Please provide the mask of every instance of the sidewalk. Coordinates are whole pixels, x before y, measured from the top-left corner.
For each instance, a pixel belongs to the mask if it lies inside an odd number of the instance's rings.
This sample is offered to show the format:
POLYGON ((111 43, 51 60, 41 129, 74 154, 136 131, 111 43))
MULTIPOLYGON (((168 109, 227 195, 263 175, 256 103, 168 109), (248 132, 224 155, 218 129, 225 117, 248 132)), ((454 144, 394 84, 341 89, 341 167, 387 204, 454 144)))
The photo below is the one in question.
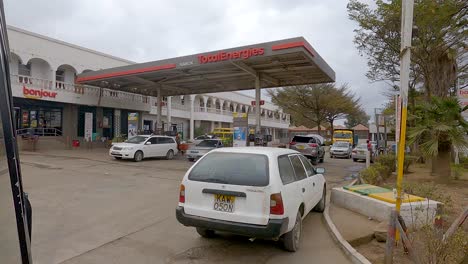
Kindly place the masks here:
POLYGON ((354 247, 370 242, 374 236, 374 229, 380 222, 370 219, 367 217, 349 210, 330 203, 329 206, 329 213, 332 220, 343 237, 347 241, 354 247))

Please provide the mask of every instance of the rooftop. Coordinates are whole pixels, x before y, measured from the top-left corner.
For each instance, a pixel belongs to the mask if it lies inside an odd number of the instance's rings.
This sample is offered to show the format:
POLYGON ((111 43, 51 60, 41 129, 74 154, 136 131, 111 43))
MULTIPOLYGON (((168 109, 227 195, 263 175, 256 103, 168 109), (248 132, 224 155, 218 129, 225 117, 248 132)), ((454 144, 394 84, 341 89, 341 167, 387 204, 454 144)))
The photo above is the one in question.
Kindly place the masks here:
POLYGON ((335 82, 335 73, 330 67, 303 37, 293 38, 197 54, 174 58, 83 73, 77 76, 77 83, 87 84, 140 94, 154 96, 159 87, 163 96, 167 96, 224 92, 255 89, 255 76, 260 76, 261 81, 260 88, 268 88, 331 82, 335 82))

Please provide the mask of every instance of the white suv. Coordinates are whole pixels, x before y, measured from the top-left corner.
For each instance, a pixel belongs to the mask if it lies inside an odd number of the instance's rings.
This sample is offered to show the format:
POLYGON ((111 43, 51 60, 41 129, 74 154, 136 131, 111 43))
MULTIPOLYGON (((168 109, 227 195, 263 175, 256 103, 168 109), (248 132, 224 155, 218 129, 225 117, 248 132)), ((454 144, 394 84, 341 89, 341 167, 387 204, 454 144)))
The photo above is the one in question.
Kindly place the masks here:
POLYGON ((313 167, 307 158, 298 152, 289 149, 258 147, 244 147, 242 148, 231 148, 215 149, 204 156, 190 168, 184 177, 180 187, 179 204, 176 210, 176 216, 179 222, 186 226, 193 226, 202 237, 212 237, 216 231, 223 231, 255 238, 282 239, 287 251, 296 251, 300 245, 302 226, 302 221, 312 208, 322 213, 325 208, 326 184, 323 174, 324 169, 313 167))

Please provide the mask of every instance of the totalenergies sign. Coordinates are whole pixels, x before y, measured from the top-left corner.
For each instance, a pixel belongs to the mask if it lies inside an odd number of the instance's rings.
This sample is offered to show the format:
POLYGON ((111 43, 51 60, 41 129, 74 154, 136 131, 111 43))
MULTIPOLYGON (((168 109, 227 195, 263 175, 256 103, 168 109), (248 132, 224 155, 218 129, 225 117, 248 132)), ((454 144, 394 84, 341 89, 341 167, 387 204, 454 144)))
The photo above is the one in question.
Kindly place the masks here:
POLYGON ((56 98, 57 93, 55 92, 39 89, 28 88, 25 86, 23 86, 23 94, 25 98, 35 99, 48 98, 56 98))
POLYGON ((198 60, 200 64, 210 63, 215 62, 224 61, 234 59, 241 59, 239 58, 246 59, 255 56, 263 55, 264 53, 264 48, 249 48, 251 49, 246 49, 237 51, 229 52, 220 52, 212 54, 204 55, 198 55, 198 60))

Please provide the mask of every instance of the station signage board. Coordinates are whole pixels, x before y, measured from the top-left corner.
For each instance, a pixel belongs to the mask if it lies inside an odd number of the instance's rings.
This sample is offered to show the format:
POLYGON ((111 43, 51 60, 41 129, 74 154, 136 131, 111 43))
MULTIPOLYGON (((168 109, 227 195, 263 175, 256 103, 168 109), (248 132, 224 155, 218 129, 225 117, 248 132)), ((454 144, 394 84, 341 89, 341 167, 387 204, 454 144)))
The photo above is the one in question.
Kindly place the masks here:
POLYGON ((198 63, 203 64, 217 62, 235 59, 247 59, 251 57, 263 55, 264 53, 264 48, 248 48, 250 49, 238 50, 240 51, 224 52, 219 52, 211 54, 203 55, 198 55, 198 63))
POLYGON ((28 88, 25 86, 23 86, 23 94, 25 98, 33 99, 50 98, 56 98, 57 94, 57 92, 50 91, 41 89, 28 88))

